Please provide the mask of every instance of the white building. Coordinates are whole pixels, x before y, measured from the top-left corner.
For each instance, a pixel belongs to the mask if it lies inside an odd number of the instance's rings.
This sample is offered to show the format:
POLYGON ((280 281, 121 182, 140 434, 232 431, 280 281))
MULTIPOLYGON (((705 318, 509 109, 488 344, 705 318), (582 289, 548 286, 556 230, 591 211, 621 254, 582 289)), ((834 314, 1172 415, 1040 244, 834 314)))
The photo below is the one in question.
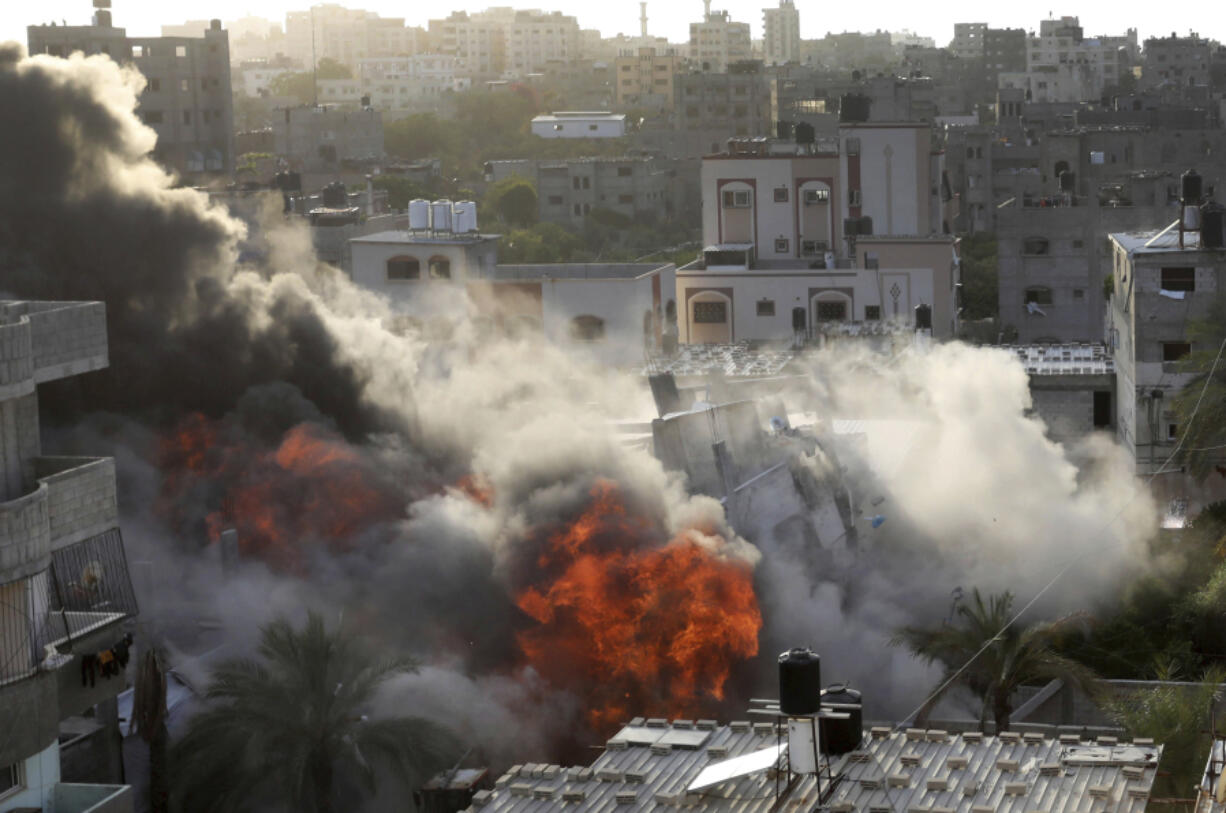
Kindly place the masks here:
POLYGON ((1120 75, 1129 68, 1136 43, 1136 32, 1131 28, 1125 37, 1105 37, 1085 38, 1077 17, 1041 20, 1039 35, 1028 40, 1026 69, 1024 73, 1001 73, 997 81, 1001 89, 1015 88, 1028 91, 1030 100, 1036 103, 1055 103, 1093 101, 1100 99, 1106 87, 1119 81, 1120 75))
POLYGON ((434 19, 429 22, 430 35, 437 50, 457 59, 459 72, 470 77, 519 77, 544 70, 549 65, 570 65, 580 58, 583 42, 577 18, 556 12, 548 13, 537 10, 516 10, 505 6, 476 13, 455 12, 445 19, 434 19))
POLYGON ((498 235, 389 231, 350 241, 353 282, 384 295, 405 319, 424 325, 474 317, 488 328, 519 335, 538 333, 557 346, 585 354, 612 365, 625 366, 641 363, 645 350, 657 351, 663 342, 665 305, 675 287, 675 267, 670 264, 604 264, 496 265, 498 235))
POLYGON ((293 72, 291 69, 283 67, 269 67, 265 65, 244 65, 236 70, 233 75, 235 80, 235 92, 248 97, 257 97, 271 94, 271 84, 276 77, 293 72))
POLYGON ((690 24, 689 59, 704 71, 719 73, 725 72, 730 64, 753 57, 749 23, 733 22, 727 11, 710 12, 710 0, 706 0, 707 9, 703 21, 690 24))
POLYGON ((390 111, 417 109, 434 104, 447 95, 457 90, 456 59, 452 56, 437 54, 421 54, 417 56, 373 58, 359 61, 357 68, 363 94, 370 97, 372 106, 379 110, 390 111))
POLYGON ((800 61, 800 39, 799 12, 792 0, 780 0, 778 8, 763 9, 764 27, 764 59, 767 64, 783 64, 800 61))
POLYGON ((308 67, 316 60, 330 59, 352 67, 363 58, 385 56, 407 56, 418 52, 422 29, 405 26, 404 18, 381 18, 376 13, 358 9, 350 9, 331 3, 314 6, 306 11, 288 12, 286 16, 285 46, 287 55, 308 67))
POLYGON ((624 114, 616 114, 605 111, 562 111, 549 114, 536 116, 531 123, 532 133, 537 136, 550 139, 571 138, 617 138, 626 135, 626 118, 624 114))

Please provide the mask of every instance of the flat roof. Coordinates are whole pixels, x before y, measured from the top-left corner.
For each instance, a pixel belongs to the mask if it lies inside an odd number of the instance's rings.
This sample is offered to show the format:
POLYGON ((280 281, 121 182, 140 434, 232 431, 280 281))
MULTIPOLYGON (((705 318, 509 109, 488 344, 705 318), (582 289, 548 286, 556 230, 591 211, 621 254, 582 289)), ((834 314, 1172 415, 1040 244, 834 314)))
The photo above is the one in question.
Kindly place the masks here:
POLYGON ((572 114, 544 114, 533 117, 532 122, 552 122, 583 121, 601 120, 606 121, 624 121, 626 117, 625 114, 599 113, 576 113, 572 114))
POLYGON ((1200 235, 1196 232, 1185 233, 1183 249, 1179 245, 1179 233, 1174 223, 1167 228, 1127 232, 1112 233, 1110 237, 1131 255, 1135 254, 1164 253, 1187 251, 1200 251, 1200 235))
POLYGON ((496 265, 492 276, 481 278, 499 280, 581 279, 598 280, 619 280, 640 278, 669 267, 672 263, 556 263, 545 264, 496 265))
POLYGON ((425 232, 418 233, 401 230, 390 230, 355 238, 349 242, 354 242, 375 244, 430 245, 462 245, 497 240, 501 238, 500 234, 466 233, 436 234, 425 232))
POLYGON ((1037 375, 1091 375, 1114 374, 1113 358, 1104 344, 1065 343, 1056 344, 1004 345, 1001 349, 1013 352, 1029 373, 1037 375))

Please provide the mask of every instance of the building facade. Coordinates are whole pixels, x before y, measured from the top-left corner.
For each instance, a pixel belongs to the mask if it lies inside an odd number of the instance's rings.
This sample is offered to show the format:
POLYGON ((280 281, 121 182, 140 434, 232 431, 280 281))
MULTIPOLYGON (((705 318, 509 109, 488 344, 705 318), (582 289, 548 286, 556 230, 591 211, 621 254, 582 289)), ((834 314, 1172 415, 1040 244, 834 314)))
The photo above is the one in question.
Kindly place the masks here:
POLYGON ((285 50, 287 55, 308 69, 320 60, 329 59, 353 68, 359 60, 369 58, 411 56, 421 50, 424 33, 420 28, 406 26, 404 18, 383 18, 373 12, 327 3, 314 6, 305 11, 295 11, 286 13, 285 50))
POLYGON ((199 37, 128 38, 125 29, 111 26, 109 14, 98 13, 94 26, 28 26, 29 53, 65 56, 77 51, 108 55, 116 61, 137 68, 146 79, 146 86, 140 95, 138 112, 142 120, 158 134, 153 156, 165 166, 184 176, 231 175, 234 169, 234 127, 228 34, 215 19, 199 37))
POLYGON ((547 13, 535 10, 522 10, 501 7, 475 13, 455 11, 449 17, 429 20, 429 30, 433 49, 457 59, 459 70, 470 78, 484 79, 508 77, 521 77, 544 70, 548 65, 572 65, 580 59, 583 40, 577 19, 559 12, 547 13))
POLYGON ((767 65, 785 64, 793 62, 799 62, 801 57, 799 12, 792 0, 780 0, 778 8, 763 9, 764 28, 763 56, 767 65))
POLYGON ((495 182, 514 176, 526 177, 536 186, 540 220, 581 227, 593 210, 606 210, 638 222, 660 222, 674 217, 678 195, 676 162, 642 157, 619 158, 584 158, 578 159, 493 161, 486 167, 486 178, 495 182))
POLYGON ((707 11, 702 22, 690 23, 689 60, 704 72, 721 73, 727 71, 730 65, 753 57, 749 24, 734 22, 727 11, 710 12, 708 0, 707 11))
POLYGON ((384 158, 384 132, 381 112, 372 109, 348 110, 320 105, 316 107, 294 107, 276 111, 273 118, 273 132, 275 151, 277 155, 291 160, 297 167, 308 170, 333 168, 342 162, 374 162, 384 158))
POLYGON ((125 624, 138 612, 118 523, 114 461, 109 458, 52 457, 41 454, 38 385, 107 367, 106 311, 102 303, 10 302, 0 302, 0 436, 0 732, 0 809, 132 813, 132 788, 125 785, 84 785, 61 782, 60 725, 65 718, 83 714, 127 688, 123 674, 95 674, 96 653, 121 653, 125 665, 129 652, 125 624))
POLYGON ((985 49, 985 38, 989 27, 987 23, 956 23, 954 29, 954 37, 950 45, 950 49, 956 58, 963 59, 983 58, 985 49))
POLYGON ((675 81, 680 67, 681 59, 675 51, 647 47, 621 53, 614 62, 614 76, 617 105, 622 108, 639 107, 672 108, 675 96, 675 81))

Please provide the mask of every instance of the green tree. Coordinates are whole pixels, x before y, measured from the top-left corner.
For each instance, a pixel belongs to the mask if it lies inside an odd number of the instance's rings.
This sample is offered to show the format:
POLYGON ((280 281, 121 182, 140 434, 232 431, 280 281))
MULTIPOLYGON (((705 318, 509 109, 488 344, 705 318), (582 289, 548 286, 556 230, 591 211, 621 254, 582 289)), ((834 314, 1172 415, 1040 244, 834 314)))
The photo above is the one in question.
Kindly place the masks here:
POLYGON ((406 210, 411 200, 420 198, 429 199, 433 196, 431 190, 403 177, 382 175, 374 179, 373 184, 376 189, 388 191, 388 205, 393 209, 401 211, 406 210))
POLYGON ((963 319, 976 320, 996 317, 998 313, 997 241, 994 235, 985 232, 964 237, 960 244, 963 319))
POLYGON ((429 157, 440 157, 449 152, 449 140, 452 136, 450 123, 445 122, 433 113, 419 113, 410 115, 402 119, 384 124, 385 148, 390 155, 407 159, 417 159, 429 157))
POLYGON ((1194 374, 1173 401, 1183 444, 1180 454, 1192 474, 1203 481, 1226 452, 1226 356, 1214 366, 1226 335, 1226 294, 1220 294, 1213 300, 1205 317, 1187 322, 1186 333, 1192 345, 1192 353, 1180 362, 1181 371, 1194 374))
POLYGON ((318 79, 354 79, 352 70, 347 66, 331 58, 323 58, 318 61, 316 68, 316 74, 318 79))
POLYGON ((1078 616, 1067 616, 1056 621, 1039 623, 1024 627, 1009 623, 1013 613, 1013 594, 1007 591, 984 598, 976 587, 968 601, 958 605, 956 623, 932 628, 907 626, 898 630, 890 643, 903 646, 928 663, 942 663, 946 670, 933 694, 917 715, 916 724, 922 724, 940 699, 953 687, 965 687, 982 700, 981 725, 991 715, 998 731, 1008 730, 1012 711, 1012 696, 1020 686, 1059 678, 1093 695, 1097 690, 1097 679, 1087 667, 1056 652, 1055 643, 1073 624, 1078 616))
POLYGON ((314 79, 309 72, 280 73, 269 81, 269 91, 274 96, 288 97, 296 99, 300 104, 312 104, 315 99, 315 88, 314 79))
POLYGON ((493 214, 508 225, 525 229, 537 222, 538 216, 538 201, 536 189, 532 182, 521 176, 513 175, 490 185, 485 198, 486 211, 493 214))
POLYGON ((177 807, 185 813, 285 809, 301 813, 324 813, 357 807, 350 802, 337 805, 342 788, 351 793, 360 787, 373 794, 377 769, 384 768, 410 787, 454 760, 457 749, 451 737, 436 724, 414 717, 367 719, 372 698, 378 687, 392 676, 416 670, 415 660, 400 655, 375 660, 360 649, 351 634, 328 630, 320 616, 311 612, 304 627, 296 629, 283 617, 263 626, 257 658, 234 659, 217 668, 205 695, 211 705, 191 720, 189 731, 172 749, 177 807))

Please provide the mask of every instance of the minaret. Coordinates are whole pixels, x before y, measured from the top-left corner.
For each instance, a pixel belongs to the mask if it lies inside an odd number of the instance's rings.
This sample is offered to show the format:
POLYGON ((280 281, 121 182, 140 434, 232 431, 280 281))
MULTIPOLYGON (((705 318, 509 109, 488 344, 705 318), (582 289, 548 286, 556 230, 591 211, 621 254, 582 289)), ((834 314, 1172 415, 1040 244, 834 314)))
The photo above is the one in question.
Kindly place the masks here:
POLYGON ((709 21, 711 14, 711 0, 704 0, 704 21, 709 21))
POLYGON ((644 0, 640 3, 641 15, 640 13, 641 37, 644 41, 648 39, 648 27, 647 6, 647 2, 644 0))

